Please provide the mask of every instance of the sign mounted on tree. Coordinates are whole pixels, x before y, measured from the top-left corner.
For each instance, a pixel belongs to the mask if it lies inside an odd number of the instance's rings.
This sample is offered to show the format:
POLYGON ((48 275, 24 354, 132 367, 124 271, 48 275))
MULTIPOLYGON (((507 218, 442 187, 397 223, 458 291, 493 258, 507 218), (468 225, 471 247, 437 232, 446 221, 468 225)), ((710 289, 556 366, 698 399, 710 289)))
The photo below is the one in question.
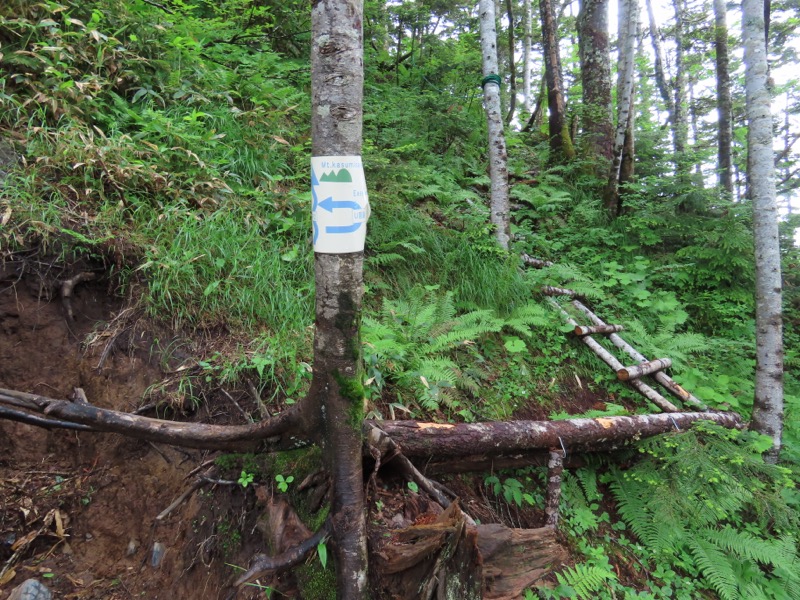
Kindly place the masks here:
POLYGON ((363 252, 366 234, 366 223, 370 213, 370 209, 361 156, 323 156, 311 158, 312 216, 314 252, 332 254, 363 252))

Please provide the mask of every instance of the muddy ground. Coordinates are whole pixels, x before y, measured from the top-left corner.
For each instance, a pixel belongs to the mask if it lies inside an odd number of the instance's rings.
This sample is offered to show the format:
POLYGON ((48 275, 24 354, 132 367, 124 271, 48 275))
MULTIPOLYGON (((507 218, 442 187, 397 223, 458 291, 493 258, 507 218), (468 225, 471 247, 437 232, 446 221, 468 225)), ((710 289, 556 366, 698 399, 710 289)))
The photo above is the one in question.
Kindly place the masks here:
MULTIPOLYGON (((0 538, 0 599, 26 578, 37 577, 55 592, 55 598, 105 599, 144 598, 224 598, 236 569, 224 563, 246 566, 253 549, 230 537, 236 521, 230 514, 243 511, 247 500, 242 490, 224 490, 232 499, 228 506, 211 506, 211 491, 196 496, 158 525, 154 518, 187 487, 185 476, 208 457, 201 451, 177 449, 114 435, 52 430, 4 420, 0 421, 0 538), (154 544, 161 544, 165 550, 160 566, 152 567, 154 544), (228 522, 227 530, 221 532, 219 522, 228 522)), ((149 387, 162 381, 174 365, 174 358, 153 353, 153 333, 128 326, 124 331, 114 330, 114 317, 124 310, 124 302, 110 295, 104 281, 89 282, 76 287, 71 301, 75 319, 67 319, 67 309, 52 284, 59 275, 17 277, 7 264, 0 285, 0 387, 65 399, 79 386, 92 404, 130 412, 141 405, 149 387)), ((192 417, 203 421, 211 415, 199 413, 192 417)), ((238 597, 256 597, 257 590, 238 597)))

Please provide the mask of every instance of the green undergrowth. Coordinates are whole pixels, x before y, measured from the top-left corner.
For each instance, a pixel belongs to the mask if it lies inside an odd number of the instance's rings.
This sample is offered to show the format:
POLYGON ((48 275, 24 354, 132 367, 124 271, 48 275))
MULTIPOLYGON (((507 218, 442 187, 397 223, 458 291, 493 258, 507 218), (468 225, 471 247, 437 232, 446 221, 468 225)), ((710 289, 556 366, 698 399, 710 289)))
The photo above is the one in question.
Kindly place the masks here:
POLYGON ((625 460, 606 461, 575 470, 565 475, 561 508, 562 529, 569 534, 580 562, 560 572, 554 590, 539 589, 546 598, 674 598, 688 600, 713 594, 726 600, 742 598, 787 599, 800 597, 800 574, 797 545, 797 493, 789 468, 765 464, 760 455, 771 442, 764 436, 722 428, 710 423, 699 423, 690 431, 649 439, 636 445, 639 459, 625 465, 625 460), (609 498, 614 498, 613 512, 609 512, 609 498), (631 578, 639 582, 635 587, 630 585, 631 578))

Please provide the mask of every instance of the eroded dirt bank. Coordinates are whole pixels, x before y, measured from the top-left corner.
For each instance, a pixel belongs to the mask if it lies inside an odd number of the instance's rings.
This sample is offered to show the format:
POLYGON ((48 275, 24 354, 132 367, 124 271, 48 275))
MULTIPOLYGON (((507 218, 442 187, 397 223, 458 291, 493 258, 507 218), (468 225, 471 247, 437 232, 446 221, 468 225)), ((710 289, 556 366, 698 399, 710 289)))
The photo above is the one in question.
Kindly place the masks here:
MULTIPOLYGON (((163 523, 154 526, 154 518, 186 488, 184 476, 204 460, 203 452, 181 450, 117 436, 44 429, 0 419, 0 569, 9 566, 0 580, 0 598, 26 578, 37 577, 53 591, 56 598, 108 599, 137 597, 152 598, 223 598, 232 570, 223 564, 247 558, 214 556, 220 547, 217 520, 201 498, 194 498, 163 523), (162 543, 167 550, 158 569, 151 566, 154 543, 162 543)), ((110 298, 105 281, 84 282, 73 291, 72 303, 75 319, 71 321, 53 283, 60 274, 19 277, 19 266, 7 263, 0 275, 0 387, 65 399, 79 386, 94 405, 128 411, 136 409, 148 387, 162 379, 170 364, 152 353, 152 336, 133 327, 124 332, 106 326, 122 308, 120 300, 110 298)))

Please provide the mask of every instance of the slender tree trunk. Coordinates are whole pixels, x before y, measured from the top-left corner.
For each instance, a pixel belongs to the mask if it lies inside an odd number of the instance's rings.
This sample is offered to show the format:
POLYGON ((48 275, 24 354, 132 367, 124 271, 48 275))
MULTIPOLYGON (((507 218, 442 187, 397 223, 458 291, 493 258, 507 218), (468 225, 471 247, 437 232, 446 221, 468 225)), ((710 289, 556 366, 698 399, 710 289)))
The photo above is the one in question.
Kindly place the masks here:
POLYGON ((505 121, 507 125, 510 124, 516 109, 517 92, 516 75, 515 50, 514 25, 513 5, 511 0, 506 0, 506 10, 509 23, 508 28, 509 75, 510 90, 509 109, 505 121))
POLYGON ((608 24, 608 0, 583 0, 577 21, 584 109, 583 114, 583 126, 587 139, 587 155, 598 160, 598 176, 607 173, 613 157, 614 128, 612 120, 611 77, 608 24))
POLYGON ((715 47, 717 91, 718 129, 718 173, 720 185, 730 199, 733 195, 732 164, 731 148, 732 142, 732 105, 730 79, 728 47, 728 32, 726 16, 726 0, 714 0, 715 28, 715 47))
MULTIPOLYGON (((323 451, 334 484, 331 511, 337 573, 337 597, 344 600, 360 600, 367 597, 367 544, 361 455, 362 449, 361 423, 364 415, 359 333, 363 283, 363 247, 361 252, 315 254, 316 310, 316 326, 312 386, 309 394, 319 405, 323 429, 323 451)), ((336 156, 354 157, 351 162, 360 162, 362 140, 363 49, 362 30, 362 0, 317 0, 312 6, 312 43, 311 66, 312 88, 312 154, 317 157, 336 156)))
POLYGON ((674 101, 669 90, 669 85, 665 71, 664 64, 664 53, 660 37, 660 32, 655 19, 655 14, 653 9, 652 0, 646 0, 646 4, 648 12, 650 35, 653 47, 654 55, 654 67, 656 84, 669 116, 670 122, 674 124, 674 101))
POLYGON ((751 428, 773 438, 773 447, 766 457, 776 463, 780 451, 783 422, 783 367, 781 270, 774 171, 772 120, 769 91, 767 85, 767 58, 765 38, 764 0, 742 0, 746 99, 748 122, 748 172, 749 196, 753 204, 756 274, 756 366, 755 393, 751 428))
POLYGON ((483 75, 484 104, 487 117, 489 156, 489 166, 491 185, 490 219, 495 228, 495 235, 499 245, 504 249, 508 250, 510 238, 510 227, 507 156, 500 102, 500 78, 498 74, 497 41, 495 17, 493 0, 480 0, 480 16, 483 75))
POLYGON ((620 190, 619 194, 620 198, 618 211, 621 211, 624 204, 625 185, 633 180, 635 169, 635 122, 634 99, 632 94, 628 117, 628 124, 625 132, 625 136, 620 167, 619 184, 620 190))
POLYGON ((632 103, 634 83, 634 54, 638 32, 638 0, 620 0, 619 7, 619 24, 618 29, 619 45, 617 97, 617 122, 615 131, 612 163, 610 169, 608 182, 604 196, 604 205, 611 215, 617 215, 620 209, 619 196, 620 171, 623 155, 625 136, 629 123, 629 119, 632 103))
POLYGON ((530 112, 532 104, 531 91, 531 56, 532 34, 532 19, 531 0, 523 0, 523 85, 524 107, 525 111, 530 112))
POLYGON ((679 180, 686 182, 689 166, 685 156, 688 139, 688 124, 686 94, 686 80, 684 58, 685 48, 683 14, 684 10, 679 0, 674 0, 675 22, 675 43, 676 47, 675 62, 675 76, 673 84, 674 92, 673 137, 676 170, 679 180))
POLYGON ((540 11, 541 15, 545 70, 545 76, 548 92, 549 128, 551 159, 557 162, 574 157, 574 151, 570 137, 566 115, 558 43, 556 32, 556 24, 551 0, 539 0, 540 11))

